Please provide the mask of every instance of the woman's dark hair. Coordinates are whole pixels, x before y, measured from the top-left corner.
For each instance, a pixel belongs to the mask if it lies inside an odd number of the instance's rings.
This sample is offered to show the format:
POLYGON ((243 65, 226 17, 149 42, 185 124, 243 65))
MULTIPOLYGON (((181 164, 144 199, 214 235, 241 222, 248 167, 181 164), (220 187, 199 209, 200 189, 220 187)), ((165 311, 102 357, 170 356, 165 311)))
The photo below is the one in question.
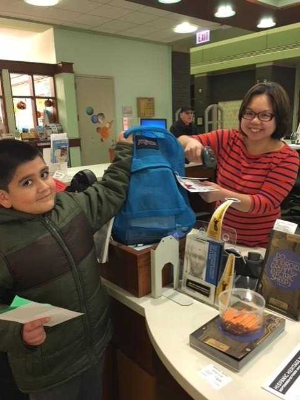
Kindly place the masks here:
POLYGON ((41 153, 34 147, 28 143, 13 139, 2 139, 0 142, 0 189, 8 191, 8 186, 15 174, 17 168, 22 164, 33 160, 38 157, 42 158, 41 153))
POLYGON ((240 130, 242 133, 241 126, 241 120, 244 112, 248 106, 254 96, 260 95, 264 95, 268 96, 271 102, 275 116, 276 126, 275 130, 271 136, 271 138, 276 139, 280 139, 289 133, 289 124, 291 115, 291 111, 289 98, 286 92, 280 84, 273 82, 266 82, 264 83, 259 83, 252 87, 247 93, 244 98, 240 108, 238 117, 240 124, 240 130))

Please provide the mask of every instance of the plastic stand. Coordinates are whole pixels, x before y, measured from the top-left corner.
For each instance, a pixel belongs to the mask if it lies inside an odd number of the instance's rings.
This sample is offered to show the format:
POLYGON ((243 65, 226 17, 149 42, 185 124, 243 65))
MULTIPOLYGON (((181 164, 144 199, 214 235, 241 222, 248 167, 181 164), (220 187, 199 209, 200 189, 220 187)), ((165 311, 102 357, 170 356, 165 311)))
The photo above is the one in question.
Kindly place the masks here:
POLYGON ((194 302, 189 297, 176 291, 179 285, 179 242, 172 236, 168 236, 160 240, 159 244, 155 250, 151 249, 151 293, 152 297, 157 298, 162 296, 166 297, 175 302, 181 305, 190 305, 194 302), (173 288, 168 287, 163 289, 162 286, 162 270, 166 264, 171 263, 173 267, 173 288))

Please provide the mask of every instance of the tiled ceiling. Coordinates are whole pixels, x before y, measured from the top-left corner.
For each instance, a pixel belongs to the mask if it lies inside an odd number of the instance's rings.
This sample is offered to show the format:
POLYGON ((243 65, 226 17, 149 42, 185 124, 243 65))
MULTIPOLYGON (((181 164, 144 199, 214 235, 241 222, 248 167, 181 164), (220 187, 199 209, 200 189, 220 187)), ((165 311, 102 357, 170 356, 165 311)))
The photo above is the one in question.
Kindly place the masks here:
POLYGON ((129 0, 133 3, 157 8, 161 10, 171 10, 177 13, 189 16, 202 18, 207 21, 220 22, 220 20, 213 15, 221 4, 230 4, 236 12, 234 16, 222 19, 222 23, 235 27, 244 29, 252 32, 261 30, 256 26, 263 17, 272 17, 276 23, 276 26, 279 27, 300 22, 300 0, 210 0, 181 0, 180 2, 170 5, 158 3, 158 0, 129 0))
POLYGON ((222 26, 219 23, 207 21, 190 16, 189 17, 176 13, 123 0, 61 0, 55 7, 38 7, 27 4, 22 0, 0 0, 0 17, 6 18, 17 19, 25 21, 34 21, 51 25, 72 27, 128 37, 136 38, 170 44, 184 38, 194 36, 194 34, 177 34, 173 32, 173 28, 178 24, 185 21, 195 24, 201 29, 209 28, 211 31, 222 26))

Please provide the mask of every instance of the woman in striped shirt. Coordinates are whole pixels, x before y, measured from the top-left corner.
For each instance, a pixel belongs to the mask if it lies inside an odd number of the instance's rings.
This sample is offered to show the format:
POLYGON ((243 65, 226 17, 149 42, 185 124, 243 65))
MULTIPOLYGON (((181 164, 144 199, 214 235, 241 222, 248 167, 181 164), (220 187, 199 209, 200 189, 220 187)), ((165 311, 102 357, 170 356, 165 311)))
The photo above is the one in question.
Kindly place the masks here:
POLYGON ((234 197, 241 201, 233 204, 227 211, 224 218, 224 225, 233 228, 237 231, 237 243, 252 247, 266 247, 269 241, 269 237, 276 219, 280 218, 280 205, 295 183, 299 167, 299 157, 298 153, 281 140, 288 132, 288 124, 291 112, 288 97, 285 91, 279 84, 271 82, 257 84, 248 91, 241 105, 239 113, 239 130, 220 130, 192 137, 182 136, 178 139, 184 147, 186 158, 194 162, 201 162, 202 146, 210 146, 216 154, 217 160, 217 183, 205 182, 219 191, 204 193, 200 196, 207 202, 217 201, 217 206, 227 198, 234 197))

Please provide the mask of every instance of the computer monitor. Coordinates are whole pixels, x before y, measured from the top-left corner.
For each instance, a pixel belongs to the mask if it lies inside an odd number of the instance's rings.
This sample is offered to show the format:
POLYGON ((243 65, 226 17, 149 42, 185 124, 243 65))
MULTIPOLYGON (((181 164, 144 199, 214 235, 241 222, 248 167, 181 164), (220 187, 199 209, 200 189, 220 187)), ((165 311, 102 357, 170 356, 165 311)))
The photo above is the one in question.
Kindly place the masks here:
POLYGON ((162 128, 167 129, 167 119, 159 118, 161 119, 155 118, 141 118, 140 121, 140 125, 143 126, 151 126, 158 127, 162 128))

